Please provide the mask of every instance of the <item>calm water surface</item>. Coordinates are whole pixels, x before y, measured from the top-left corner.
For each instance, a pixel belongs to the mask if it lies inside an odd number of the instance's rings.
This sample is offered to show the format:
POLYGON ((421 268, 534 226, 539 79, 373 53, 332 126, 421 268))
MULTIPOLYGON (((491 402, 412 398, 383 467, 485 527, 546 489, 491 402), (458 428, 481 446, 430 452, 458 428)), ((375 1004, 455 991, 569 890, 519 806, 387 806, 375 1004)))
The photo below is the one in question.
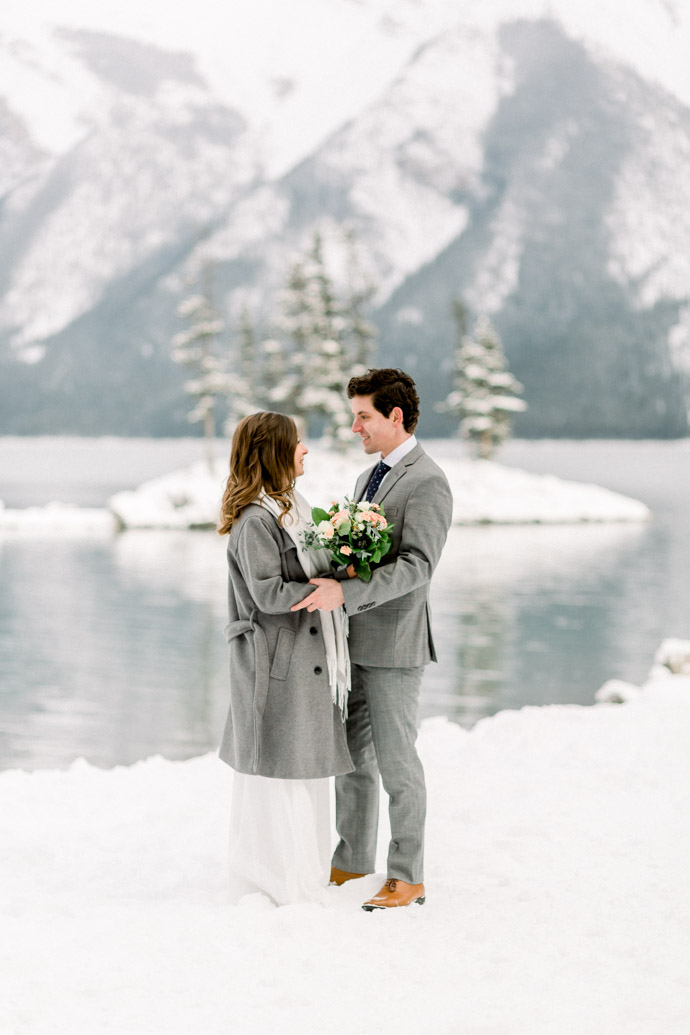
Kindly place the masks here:
MULTIPOLYGON (((675 442, 513 442, 500 455, 503 463, 606 486, 644 500, 655 513, 649 525, 454 528, 433 585, 432 602, 440 664, 427 667, 421 703, 422 716, 444 714, 466 726, 499 710, 528 704, 591 703, 596 689, 608 678, 643 681, 658 643, 667 636, 690 638, 690 553, 687 530, 690 501, 690 441, 675 442)), ((80 755, 99 765, 127 764, 152 754, 183 759, 217 747, 227 703, 224 542, 214 534, 133 531, 107 538, 0 534, 0 766, 32 768, 64 766, 80 755)), ((201 442, 100 439, 0 439, 0 497, 8 507, 42 504, 53 499, 89 506, 102 505, 109 494, 201 456, 201 442)), ((454 442, 433 442, 426 447, 439 461, 460 447, 454 442)))

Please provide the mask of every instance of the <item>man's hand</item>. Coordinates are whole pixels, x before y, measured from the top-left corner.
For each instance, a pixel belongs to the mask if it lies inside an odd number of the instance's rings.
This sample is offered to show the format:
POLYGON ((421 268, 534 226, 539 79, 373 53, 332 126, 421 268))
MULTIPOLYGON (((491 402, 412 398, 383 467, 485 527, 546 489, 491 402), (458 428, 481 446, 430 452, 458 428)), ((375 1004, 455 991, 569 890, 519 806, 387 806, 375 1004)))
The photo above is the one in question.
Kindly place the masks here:
POLYGON ((311 613, 318 609, 332 611, 344 603, 344 597, 340 585, 336 580, 327 578, 316 578, 309 580, 311 584, 318 588, 305 599, 291 607, 292 612, 305 608, 311 613))

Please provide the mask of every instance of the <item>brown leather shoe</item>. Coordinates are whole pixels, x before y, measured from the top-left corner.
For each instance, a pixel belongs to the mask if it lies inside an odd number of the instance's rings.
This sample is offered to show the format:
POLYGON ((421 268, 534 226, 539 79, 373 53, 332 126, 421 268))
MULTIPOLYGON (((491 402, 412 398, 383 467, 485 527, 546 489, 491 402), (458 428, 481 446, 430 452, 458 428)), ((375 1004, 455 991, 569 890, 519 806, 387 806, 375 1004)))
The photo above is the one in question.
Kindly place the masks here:
POLYGON ((414 903, 425 904, 425 889, 423 884, 410 884, 395 878, 387 880, 382 888, 374 897, 363 904, 362 908, 366 911, 396 907, 407 906, 414 903))
POLYGON ((350 880, 360 878, 367 875, 366 874, 343 871, 335 867, 331 867, 330 878, 330 884, 341 885, 350 880))

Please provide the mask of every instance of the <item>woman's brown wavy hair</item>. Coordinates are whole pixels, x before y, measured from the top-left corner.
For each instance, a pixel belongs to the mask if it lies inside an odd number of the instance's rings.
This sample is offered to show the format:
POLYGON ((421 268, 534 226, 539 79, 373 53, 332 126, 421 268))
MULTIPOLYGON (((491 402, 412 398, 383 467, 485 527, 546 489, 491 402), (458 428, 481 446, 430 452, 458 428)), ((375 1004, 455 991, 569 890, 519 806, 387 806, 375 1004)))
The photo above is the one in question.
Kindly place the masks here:
POLYGON ((222 501, 218 531, 220 535, 228 534, 241 511, 263 493, 276 500, 282 508, 280 520, 289 512, 293 504, 292 492, 295 479, 294 457, 299 440, 297 428, 292 418, 280 413, 267 411, 250 414, 239 423, 233 435, 230 458, 230 472, 222 501))

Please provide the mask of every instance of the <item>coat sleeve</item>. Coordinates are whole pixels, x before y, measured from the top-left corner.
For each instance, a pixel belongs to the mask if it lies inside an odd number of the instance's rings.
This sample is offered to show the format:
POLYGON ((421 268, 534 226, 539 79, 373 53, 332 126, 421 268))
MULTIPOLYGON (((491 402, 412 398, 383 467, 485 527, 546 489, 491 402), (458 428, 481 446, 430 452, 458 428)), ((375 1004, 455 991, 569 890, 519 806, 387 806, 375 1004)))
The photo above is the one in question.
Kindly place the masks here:
POLYGON ((278 543, 260 516, 247 518, 240 531, 236 551, 236 560, 249 592, 258 609, 266 614, 288 614, 292 605, 302 600, 313 592, 315 587, 308 585, 307 581, 285 581, 282 576, 281 553, 278 543))
POLYGON ((444 474, 440 472, 422 480, 412 491, 405 505, 402 536, 395 560, 376 568, 369 583, 356 579, 341 582, 347 612, 351 614, 367 610, 403 596, 429 582, 440 557, 452 518, 452 495, 444 474))

